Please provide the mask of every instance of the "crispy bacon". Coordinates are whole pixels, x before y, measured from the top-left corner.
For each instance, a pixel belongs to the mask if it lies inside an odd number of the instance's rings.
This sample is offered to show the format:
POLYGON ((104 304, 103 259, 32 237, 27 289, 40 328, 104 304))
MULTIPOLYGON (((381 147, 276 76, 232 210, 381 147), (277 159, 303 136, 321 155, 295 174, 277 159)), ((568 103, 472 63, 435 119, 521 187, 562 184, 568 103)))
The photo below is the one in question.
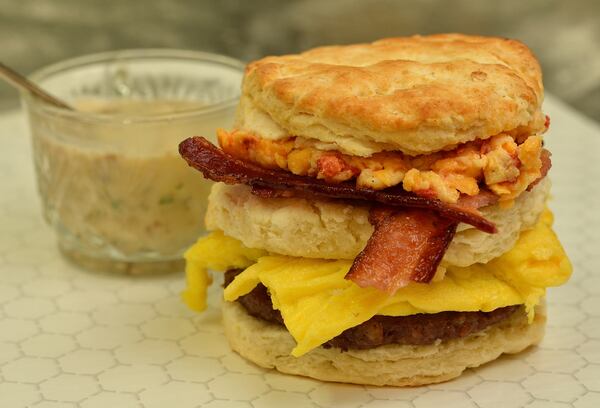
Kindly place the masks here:
POLYGON ((486 189, 480 189, 480 192, 476 195, 472 196, 466 195, 462 195, 459 199, 458 204, 462 207, 477 209, 487 206, 496 204, 499 200, 499 196, 495 194, 491 191, 486 189))
POLYGON ((546 149, 542 149, 540 158, 542 162, 542 166, 540 170, 541 174, 539 179, 543 179, 547 174, 551 168, 552 167, 551 158, 551 153, 546 149))
POLYGON ((405 286, 411 281, 426 283, 431 281, 442 258, 456 231, 457 222, 441 216, 437 213, 431 211, 418 209, 400 209, 388 207, 375 206, 371 209, 369 218, 374 227, 374 231, 364 249, 355 259, 351 268, 346 277, 362 287, 374 287, 389 294, 393 294, 400 288, 405 286))
MULTIPOLYGON (((467 208, 476 210, 483 207, 496 204, 499 200, 499 196, 490 191, 482 188, 477 195, 473 196, 463 195, 459 198, 458 205, 461 208, 467 208)), ((301 193, 290 190, 277 189, 268 187, 258 186, 252 186, 252 193, 257 196, 264 198, 284 198, 299 197, 306 198, 316 196, 305 192, 301 193)))
POLYGON ((551 153, 546 149, 542 149, 540 158, 542 163, 540 171, 540 176, 528 186, 527 191, 531 191, 535 185, 539 183, 547 174, 552 166, 551 159, 551 153))
POLYGON ((355 183, 349 182, 330 184, 325 181, 304 176, 300 176, 280 170, 266 169, 251 163, 236 159, 223 151, 202 137, 194 137, 184 140, 179 146, 179 152, 189 165, 202 172, 206 178, 230 184, 246 184, 252 186, 255 191, 264 191, 279 190, 301 194, 309 194, 319 197, 336 198, 374 202, 390 206, 404 208, 418 208, 430 210, 452 220, 467 223, 485 232, 492 233, 496 232, 496 227, 492 222, 486 219, 474 208, 455 204, 448 204, 436 199, 421 197, 405 191, 399 186, 392 187, 384 190, 374 190, 356 187, 355 183))

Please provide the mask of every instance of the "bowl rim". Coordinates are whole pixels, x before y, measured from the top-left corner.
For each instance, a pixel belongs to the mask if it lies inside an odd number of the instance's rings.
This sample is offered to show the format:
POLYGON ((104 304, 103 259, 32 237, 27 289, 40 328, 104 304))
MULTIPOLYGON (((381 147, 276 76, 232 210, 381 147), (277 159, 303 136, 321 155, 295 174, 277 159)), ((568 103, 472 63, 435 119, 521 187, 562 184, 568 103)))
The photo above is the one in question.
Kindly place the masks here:
MULTIPOLYGON (((83 55, 63 60, 43 67, 31 73, 28 78, 34 82, 39 83, 55 74, 85 66, 104 62, 151 59, 192 60, 199 62, 211 63, 239 71, 242 78, 245 70, 245 63, 232 57, 204 51, 166 48, 139 48, 108 51, 83 55)), ((135 114, 119 115, 77 111, 70 110, 52 105, 28 93, 21 92, 21 98, 28 107, 41 110, 45 113, 79 121, 110 122, 120 121, 124 123, 133 123, 183 119, 201 115, 208 115, 235 107, 239 100, 241 92, 232 97, 216 103, 192 109, 179 111, 174 113, 164 113, 153 115, 143 115, 135 114)))

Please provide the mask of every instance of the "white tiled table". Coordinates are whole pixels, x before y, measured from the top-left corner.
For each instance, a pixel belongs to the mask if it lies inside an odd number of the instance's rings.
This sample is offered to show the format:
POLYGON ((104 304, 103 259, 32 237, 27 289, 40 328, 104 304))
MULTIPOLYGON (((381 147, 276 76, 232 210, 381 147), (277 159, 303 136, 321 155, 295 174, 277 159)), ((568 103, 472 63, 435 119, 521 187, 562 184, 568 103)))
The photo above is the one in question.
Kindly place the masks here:
POLYGON ((186 310, 178 298, 185 278, 180 274, 156 277, 130 277, 94 274, 76 269, 59 256, 51 229, 42 222, 34 181, 29 142, 23 118, 17 111, 0 114, 0 407, 164 407, 372 407, 540 407, 600 407, 600 128, 549 97, 545 108, 552 118, 552 129, 546 140, 553 154, 554 200, 550 203, 555 213, 557 230, 576 268, 570 284, 550 291, 548 332, 541 346, 517 356, 505 357, 480 369, 470 370, 458 380, 428 387, 400 389, 331 384, 287 376, 257 368, 230 352, 221 331, 219 306, 220 287, 212 286, 208 312, 198 315, 186 310))

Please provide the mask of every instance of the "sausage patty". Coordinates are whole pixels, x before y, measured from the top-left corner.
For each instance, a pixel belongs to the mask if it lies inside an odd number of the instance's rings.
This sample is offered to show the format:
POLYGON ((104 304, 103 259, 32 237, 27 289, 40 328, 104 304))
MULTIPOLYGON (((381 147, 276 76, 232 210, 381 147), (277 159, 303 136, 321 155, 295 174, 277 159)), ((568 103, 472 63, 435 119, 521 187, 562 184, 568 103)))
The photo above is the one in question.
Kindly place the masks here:
MULTIPOLYGON (((521 306, 508 306, 488 312, 444 312, 433 314, 419 314, 399 317, 385 316, 375 316, 363 323, 347 330, 323 345, 326 348, 335 347, 343 350, 356 349, 369 349, 388 344, 415 345, 426 345, 441 341, 465 337, 478 332, 509 317, 518 310, 522 309, 521 306)), ((283 326, 283 320, 279 311, 274 309, 267 289, 264 285, 260 284, 246 295, 242 296, 237 300, 251 316, 276 324, 283 326)), ((229 285, 241 270, 230 270, 225 273, 224 287, 229 285)))

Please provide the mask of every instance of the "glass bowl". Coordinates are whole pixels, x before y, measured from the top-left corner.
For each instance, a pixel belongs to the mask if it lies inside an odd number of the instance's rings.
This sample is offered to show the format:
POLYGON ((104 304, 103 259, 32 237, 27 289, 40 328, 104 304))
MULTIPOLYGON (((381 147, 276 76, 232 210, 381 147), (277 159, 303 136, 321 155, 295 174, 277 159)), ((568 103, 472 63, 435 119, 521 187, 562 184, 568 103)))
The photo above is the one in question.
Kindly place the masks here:
POLYGON ((75 107, 76 111, 58 108, 26 94, 21 97, 29 120, 37 182, 45 219, 55 229, 60 250, 73 261, 88 268, 131 273, 164 272, 182 269, 182 253, 204 230, 203 220, 210 183, 188 166, 178 153, 178 143, 187 137, 201 135, 214 140, 216 128, 232 126, 244 65, 233 58, 201 52, 177 50, 144 49, 109 52, 76 58, 46 67, 31 75, 31 79, 53 94, 75 107))

